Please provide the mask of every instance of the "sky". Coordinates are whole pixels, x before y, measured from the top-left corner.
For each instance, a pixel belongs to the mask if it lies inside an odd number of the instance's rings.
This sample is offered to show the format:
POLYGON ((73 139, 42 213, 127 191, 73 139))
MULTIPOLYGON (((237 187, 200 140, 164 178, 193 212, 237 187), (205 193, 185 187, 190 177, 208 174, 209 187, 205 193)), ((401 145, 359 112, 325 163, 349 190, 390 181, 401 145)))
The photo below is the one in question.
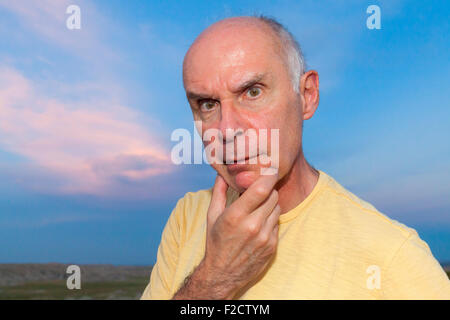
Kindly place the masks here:
POLYGON ((212 23, 231 16, 262 14, 275 17, 289 29, 301 45, 309 69, 317 70, 320 77, 320 105, 313 118, 305 122, 303 146, 306 157, 311 164, 330 175, 345 187, 389 217, 417 230, 440 262, 450 261, 450 74, 449 1, 214 1, 173 1, 63 0, 19 1, 0 0, 0 263, 95 263, 153 265, 164 224, 176 203, 186 192, 209 188, 213 185, 215 173, 208 165, 175 165, 170 162, 170 153, 175 144, 170 138, 174 129, 185 128, 193 132, 193 118, 183 90, 181 68, 184 55, 198 34, 212 23), (378 5, 381 13, 381 29, 367 29, 366 21, 371 14, 366 12, 368 5, 378 5), (68 29, 66 8, 76 4, 80 9, 80 29, 68 29))

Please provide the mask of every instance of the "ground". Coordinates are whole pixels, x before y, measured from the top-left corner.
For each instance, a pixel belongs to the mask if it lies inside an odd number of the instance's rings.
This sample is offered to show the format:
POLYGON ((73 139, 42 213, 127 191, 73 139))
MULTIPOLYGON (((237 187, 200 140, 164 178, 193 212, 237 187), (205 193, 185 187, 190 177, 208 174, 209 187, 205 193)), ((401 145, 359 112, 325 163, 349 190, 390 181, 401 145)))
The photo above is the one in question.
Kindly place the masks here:
MULTIPOLYGON (((80 265, 81 273, 81 289, 68 290, 66 283, 66 279, 70 275, 66 274, 67 264, 0 264, 0 300, 17 299, 54 299, 58 300, 69 299, 80 299, 117 300, 124 299, 128 300, 139 299, 149 281, 151 270, 151 266, 123 266, 101 265, 80 265)), ((450 279, 450 265, 444 267, 450 279)))
POLYGON ((77 289, 69 290, 66 285, 67 277, 71 275, 66 273, 68 264, 0 264, 0 300, 13 299, 96 299, 104 300, 105 299, 139 299, 149 281, 151 270, 151 266, 124 266, 102 265, 79 265, 81 270, 81 289, 77 289))

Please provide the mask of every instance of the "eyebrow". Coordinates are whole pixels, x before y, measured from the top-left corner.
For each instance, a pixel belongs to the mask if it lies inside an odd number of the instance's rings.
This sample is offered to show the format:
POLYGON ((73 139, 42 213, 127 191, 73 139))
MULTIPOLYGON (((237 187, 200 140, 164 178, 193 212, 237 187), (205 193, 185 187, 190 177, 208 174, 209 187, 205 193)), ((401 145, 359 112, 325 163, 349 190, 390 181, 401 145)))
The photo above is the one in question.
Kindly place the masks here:
POLYGON ((234 89, 231 91, 235 92, 239 92, 243 91, 248 88, 254 85, 264 79, 265 75, 266 74, 257 73, 259 74, 257 74, 253 76, 249 79, 240 84, 234 89))
POLYGON ((190 91, 186 93, 188 99, 192 100, 209 99, 213 98, 214 97, 204 94, 203 94, 192 92, 190 92, 190 91))
MULTIPOLYGON (((259 73, 255 75, 254 75, 249 79, 236 86, 237 87, 231 90, 235 93, 243 91, 259 82, 265 78, 266 74, 263 74, 259 73)), ((196 100, 203 99, 215 99, 214 97, 207 94, 198 93, 189 91, 186 94, 188 99, 196 100)))

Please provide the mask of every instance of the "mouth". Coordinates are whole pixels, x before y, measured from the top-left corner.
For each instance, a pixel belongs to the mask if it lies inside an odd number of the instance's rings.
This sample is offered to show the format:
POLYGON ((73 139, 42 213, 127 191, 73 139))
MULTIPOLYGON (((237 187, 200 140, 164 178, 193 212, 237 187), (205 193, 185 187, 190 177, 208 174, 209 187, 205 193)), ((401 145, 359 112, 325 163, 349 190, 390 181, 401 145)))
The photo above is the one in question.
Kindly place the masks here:
POLYGON ((236 174, 243 171, 246 171, 254 169, 254 165, 258 165, 258 159, 259 155, 255 155, 250 157, 248 156, 244 158, 238 159, 235 158, 232 163, 230 163, 226 164, 226 167, 230 174, 236 174))
POLYGON ((245 164, 249 164, 250 161, 254 162, 252 161, 258 162, 256 161, 255 160, 260 156, 257 154, 252 156, 247 156, 244 158, 236 159, 238 158, 233 159, 233 161, 229 163, 225 163, 228 165, 234 165, 239 164, 243 165, 245 164))

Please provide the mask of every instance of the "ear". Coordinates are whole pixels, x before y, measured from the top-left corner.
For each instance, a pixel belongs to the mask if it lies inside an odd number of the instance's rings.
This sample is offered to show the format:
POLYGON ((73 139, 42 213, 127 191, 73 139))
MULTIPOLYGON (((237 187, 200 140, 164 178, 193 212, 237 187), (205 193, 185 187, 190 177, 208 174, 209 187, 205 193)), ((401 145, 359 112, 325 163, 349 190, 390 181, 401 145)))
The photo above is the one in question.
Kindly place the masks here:
POLYGON ((302 102, 302 106, 303 120, 307 120, 311 118, 314 114, 318 106, 319 102, 319 75, 315 70, 311 70, 302 75, 300 82, 300 93, 302 102))

